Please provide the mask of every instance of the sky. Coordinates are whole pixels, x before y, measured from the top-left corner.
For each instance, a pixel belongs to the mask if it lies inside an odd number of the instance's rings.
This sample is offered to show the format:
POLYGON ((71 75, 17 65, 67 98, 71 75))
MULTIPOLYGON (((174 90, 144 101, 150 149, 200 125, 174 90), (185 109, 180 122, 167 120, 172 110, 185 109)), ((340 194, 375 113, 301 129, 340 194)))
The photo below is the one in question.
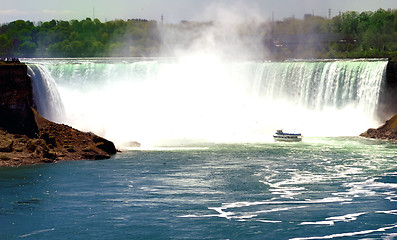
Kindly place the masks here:
POLYGON ((250 18, 254 17, 263 20, 269 20, 273 18, 279 20, 290 17, 302 18, 304 14, 310 13, 319 16, 328 17, 329 13, 329 9, 331 9, 331 17, 339 14, 339 12, 354 11, 362 12, 365 11, 375 11, 380 8, 387 9, 397 9, 397 0, 15 0, 0 0, 0 23, 6 23, 20 19, 33 21, 66 20, 92 18, 97 18, 102 21, 108 21, 116 19, 135 19, 137 18, 160 21, 163 14, 165 23, 177 23, 181 21, 208 21, 215 20, 229 16, 225 11, 232 12, 242 18, 250 18))

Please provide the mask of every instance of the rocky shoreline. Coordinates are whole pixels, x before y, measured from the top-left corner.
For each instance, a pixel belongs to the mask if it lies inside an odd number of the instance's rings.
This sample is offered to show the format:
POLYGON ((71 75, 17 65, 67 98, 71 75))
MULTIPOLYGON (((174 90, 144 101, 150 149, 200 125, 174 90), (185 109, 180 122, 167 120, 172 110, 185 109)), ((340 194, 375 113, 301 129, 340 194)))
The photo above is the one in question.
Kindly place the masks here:
POLYGON ((360 136, 368 138, 379 139, 397 141, 397 114, 394 115, 394 116, 385 122, 385 124, 376 129, 371 129, 373 128, 368 129, 367 131, 361 134, 360 135, 360 136))
POLYGON ((23 134, 12 134, 0 128, 0 167, 7 167, 45 163, 50 163, 62 160, 97 160, 109 158, 116 153, 116 149, 113 143, 92 133, 82 132, 66 125, 54 123, 40 116, 37 112, 33 110, 39 132, 38 137, 31 138, 23 134))
POLYGON ((62 160, 96 160, 109 158, 117 152, 115 146, 112 142, 107 140, 92 133, 83 132, 66 125, 52 122, 39 115, 34 108, 31 80, 27 74, 27 65, 17 62, 2 62, 0 65, 0 167, 11 167, 44 163, 50 163, 62 160))

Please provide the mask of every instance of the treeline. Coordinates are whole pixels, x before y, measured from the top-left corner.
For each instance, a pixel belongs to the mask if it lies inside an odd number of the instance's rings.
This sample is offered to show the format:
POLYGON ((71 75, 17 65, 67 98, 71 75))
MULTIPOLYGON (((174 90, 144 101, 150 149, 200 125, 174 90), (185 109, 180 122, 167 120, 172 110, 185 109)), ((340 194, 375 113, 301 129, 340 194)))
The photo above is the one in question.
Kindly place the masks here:
POLYGON ((306 58, 310 57, 321 58, 351 58, 374 57, 388 57, 397 56, 397 10, 386 10, 380 9, 375 12, 364 12, 360 13, 352 11, 341 14, 330 19, 316 16, 307 16, 302 20, 292 18, 270 24, 270 30, 266 33, 267 41, 265 43, 275 56, 284 57, 299 57, 306 58))
MULTIPOLYGON (((176 46, 188 46, 190 42, 202 36, 201 31, 207 31, 217 23, 201 23, 159 24, 155 21, 150 21, 138 19, 102 22, 97 19, 88 18, 84 20, 54 21, 34 23, 27 21, 19 20, 0 26, 0 57, 103 57, 158 56, 172 52, 168 50, 176 46)), ((329 19, 317 16, 307 16, 303 19, 288 18, 283 21, 262 23, 255 26, 240 26, 239 37, 245 43, 255 35, 261 38, 260 42, 264 57, 283 58, 350 58, 373 57, 390 57, 397 56, 397 10, 386 10, 380 9, 374 12, 346 12, 329 19)), ((222 36, 222 41, 228 41, 229 37, 222 36)), ((228 45, 222 42, 221 45, 228 45)))
POLYGON ((103 23, 96 19, 92 20, 88 18, 81 21, 76 20, 68 21, 58 21, 54 20, 47 22, 41 22, 34 24, 29 21, 18 20, 0 27, 0 56, 31 57, 96 57, 119 56, 145 56, 157 53, 160 43, 156 22, 138 19, 128 20, 127 21, 121 20, 110 21, 103 23))

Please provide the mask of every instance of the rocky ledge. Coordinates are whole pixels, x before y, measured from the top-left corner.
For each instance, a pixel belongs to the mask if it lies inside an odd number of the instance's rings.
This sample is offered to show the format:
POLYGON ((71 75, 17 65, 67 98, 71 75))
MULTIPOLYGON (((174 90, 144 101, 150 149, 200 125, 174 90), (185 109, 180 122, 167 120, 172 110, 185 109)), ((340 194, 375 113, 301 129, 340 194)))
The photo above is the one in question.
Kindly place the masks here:
POLYGON ((94 160, 110 158, 111 155, 116 153, 116 149, 113 143, 92 133, 82 132, 69 126, 52 122, 39 115, 34 109, 34 103, 32 93, 31 80, 27 74, 27 69, 26 65, 19 63, 0 63, 0 167, 27 165, 43 163, 49 163, 61 160, 77 160, 90 159, 94 160))
POLYGON ((37 112, 33 110, 38 129, 38 137, 31 138, 23 134, 12 134, 0 128, 0 167, 27 165, 43 163, 49 163, 61 160, 80 160, 87 159, 96 160, 105 159, 116 153, 116 149, 113 143, 92 133, 82 132, 66 125, 54 123, 40 116, 37 112))
POLYGON ((365 132, 361 134, 360 135, 360 136, 368 138, 380 139, 397 141, 397 115, 396 113, 393 117, 388 120, 387 120, 385 124, 376 129, 369 129, 365 132))

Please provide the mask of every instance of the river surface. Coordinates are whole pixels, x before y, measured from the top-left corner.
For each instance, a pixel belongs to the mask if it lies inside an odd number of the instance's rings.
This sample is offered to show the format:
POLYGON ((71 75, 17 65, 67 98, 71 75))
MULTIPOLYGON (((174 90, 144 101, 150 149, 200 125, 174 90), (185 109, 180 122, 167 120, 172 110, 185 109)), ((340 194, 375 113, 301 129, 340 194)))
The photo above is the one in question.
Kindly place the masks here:
POLYGON ((329 138, 306 138, 300 143, 278 143, 272 142, 241 144, 198 144, 173 147, 162 147, 125 151, 103 161, 65 161, 52 164, 0 169, 0 239, 393 239, 397 238, 397 143, 364 139, 357 137, 333 137, 329 138))

